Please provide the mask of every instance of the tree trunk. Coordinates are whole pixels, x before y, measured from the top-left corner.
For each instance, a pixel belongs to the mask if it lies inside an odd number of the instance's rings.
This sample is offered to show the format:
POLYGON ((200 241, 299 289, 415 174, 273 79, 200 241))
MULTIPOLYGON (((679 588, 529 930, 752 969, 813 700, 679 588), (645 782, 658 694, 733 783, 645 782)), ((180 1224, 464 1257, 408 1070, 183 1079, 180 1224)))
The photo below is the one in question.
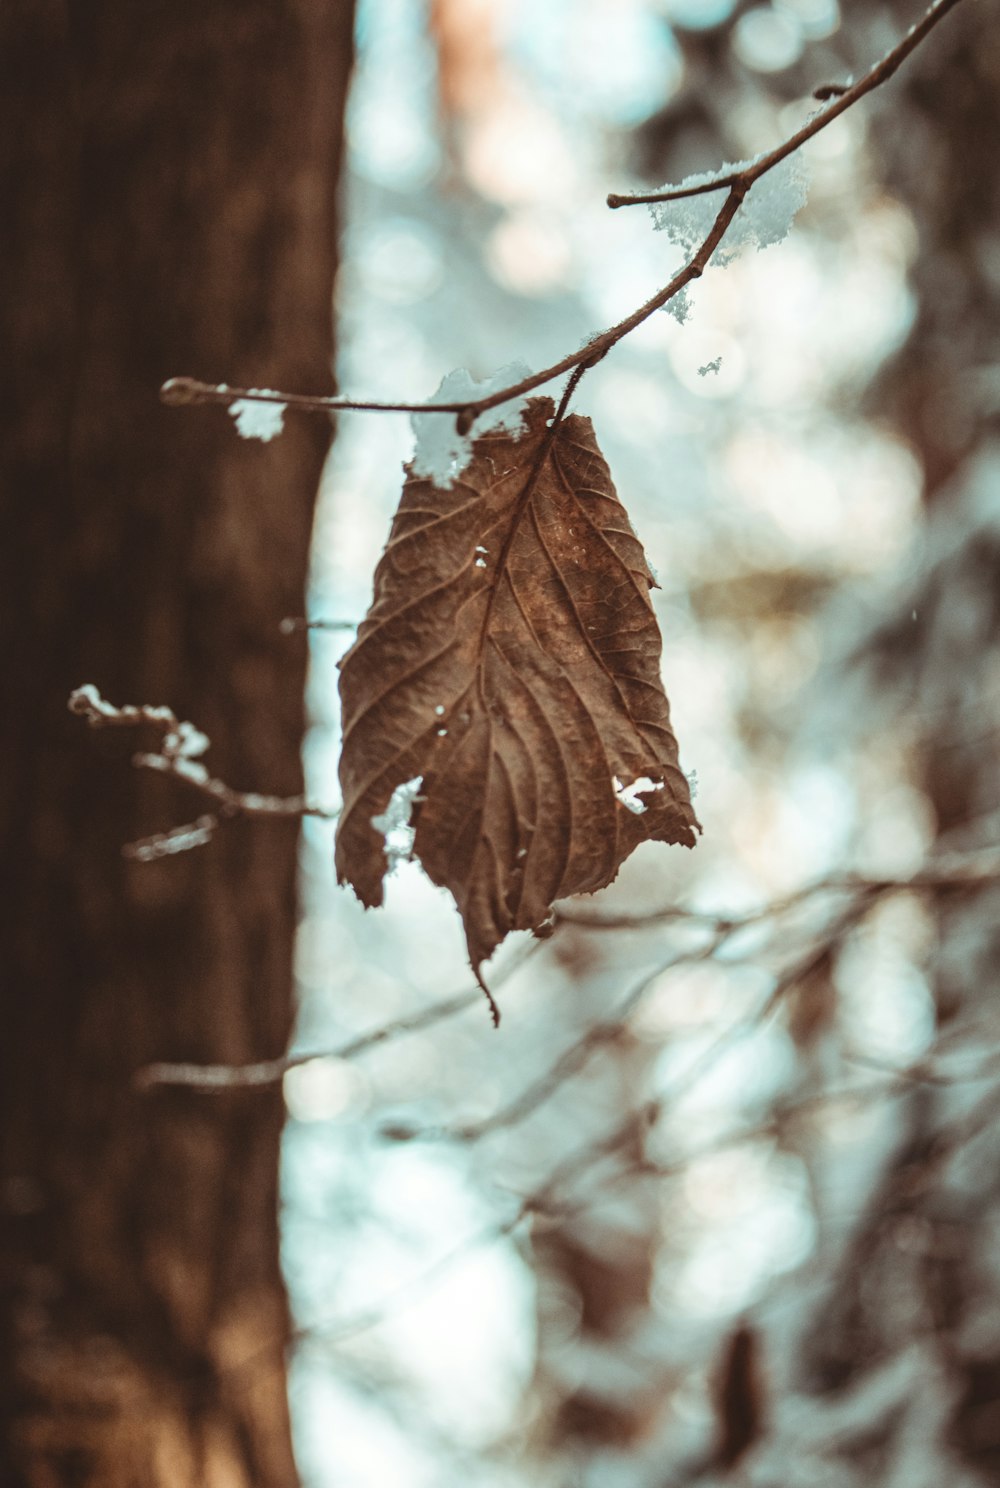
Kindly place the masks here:
POLYGON ((212 770, 239 788, 299 791, 305 648, 278 633, 281 617, 302 612, 312 506, 330 430, 323 420, 296 420, 274 444, 244 443, 219 409, 169 410, 157 402, 159 383, 176 373, 319 391, 329 389, 336 188, 351 45, 352 0, 7 0, 0 11, 3 123, 4 358, 18 385, 2 399, 4 481, 0 584, 6 683, 0 722, 0 823, 7 867, 2 897, 0 1480, 6 1488, 244 1488, 287 1488, 296 1481, 287 1423, 283 1347, 289 1325, 277 1250, 277 1163, 282 1111, 278 1094, 140 1093, 135 1071, 154 1059, 248 1060, 280 1052, 290 1029, 297 823, 228 822, 206 847, 154 863, 126 862, 122 844, 198 815, 204 808, 179 785, 128 769, 129 753, 147 741, 127 730, 88 735, 65 708, 72 687, 93 681, 112 701, 166 703, 210 734, 212 770))

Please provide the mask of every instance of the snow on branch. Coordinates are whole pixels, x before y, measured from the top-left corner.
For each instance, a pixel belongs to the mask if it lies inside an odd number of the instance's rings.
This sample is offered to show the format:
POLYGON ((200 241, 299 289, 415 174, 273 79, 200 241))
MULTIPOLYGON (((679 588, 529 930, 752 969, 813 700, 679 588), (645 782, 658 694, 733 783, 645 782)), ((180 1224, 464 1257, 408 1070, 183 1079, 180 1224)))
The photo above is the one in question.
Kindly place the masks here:
POLYGON ((132 762, 135 767, 171 776, 184 782, 213 803, 217 811, 200 816, 197 820, 124 846, 122 855, 138 861, 149 861, 206 844, 223 821, 238 817, 317 817, 334 820, 337 812, 307 802, 303 796, 285 797, 240 791, 211 775, 201 758, 210 747, 210 739, 192 723, 180 720, 168 706, 146 704, 117 706, 104 699, 95 684, 85 684, 75 689, 68 700, 69 711, 85 720, 92 728, 153 726, 161 735, 158 750, 135 753, 132 762))
POLYGON ((888 53, 855 83, 848 86, 829 84, 821 86, 814 95, 829 106, 812 115, 803 126, 777 147, 749 162, 725 166, 718 172, 695 177, 672 187, 668 186, 652 193, 632 194, 610 194, 606 202, 611 209, 643 204, 648 205, 683 200, 729 188, 741 187, 746 191, 852 106, 891 78, 905 59, 910 55, 959 0, 935 0, 925 14, 888 53))
MULTIPOLYGON (((609 208, 643 204, 656 206, 726 191, 725 199, 716 212, 694 223, 685 218, 677 240, 692 247, 696 229, 705 236, 687 264, 664 287, 632 313, 538 373, 530 373, 505 386, 488 385, 487 390, 474 397, 475 387, 465 374, 455 383, 455 397, 444 401, 451 389, 447 380, 431 401, 378 401, 230 387, 225 384, 209 384, 187 376, 171 378, 161 387, 161 401, 174 406, 213 403, 232 409, 236 405, 270 404, 283 411, 337 412, 341 411, 402 412, 419 415, 453 414, 459 438, 467 436, 476 420, 500 405, 521 398, 568 372, 585 372, 655 312, 683 295, 688 285, 703 274, 735 222, 734 247, 741 239, 760 247, 780 239, 803 198, 801 176, 793 167, 760 210, 741 212, 746 197, 757 184, 848 109, 891 78, 902 63, 961 0, 935 0, 919 22, 859 80, 849 86, 826 85, 819 90, 828 102, 782 144, 752 160, 651 193, 607 196, 609 208)), ((277 431, 278 415, 263 427, 277 431)), ((670 218, 657 222, 670 233, 670 218)), ((259 426, 251 417, 251 428, 256 432, 259 426)))

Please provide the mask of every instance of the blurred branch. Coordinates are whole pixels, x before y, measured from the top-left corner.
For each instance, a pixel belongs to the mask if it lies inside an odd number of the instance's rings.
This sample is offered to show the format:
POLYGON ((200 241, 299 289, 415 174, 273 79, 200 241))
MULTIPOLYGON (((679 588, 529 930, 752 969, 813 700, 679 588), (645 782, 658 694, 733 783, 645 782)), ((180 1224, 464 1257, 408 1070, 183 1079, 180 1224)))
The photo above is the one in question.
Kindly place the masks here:
POLYGON ((303 796, 286 797, 239 791, 209 774, 200 757, 209 749, 211 740, 190 722, 181 722, 169 707, 149 704, 116 706, 103 698, 94 684, 85 684, 74 690, 68 701, 69 710, 93 728, 152 727, 160 733, 159 751, 135 753, 132 762, 136 767, 168 775, 184 782, 216 805, 217 812, 199 817, 197 821, 122 847, 123 855, 144 862, 205 844, 222 822, 237 817, 316 817, 334 820, 338 812, 308 803, 303 796))
MULTIPOLYGON (((631 1111, 610 1131, 584 1143, 557 1164, 535 1188, 517 1198, 515 1207, 506 1215, 474 1231, 387 1297, 336 1322, 295 1329, 290 1341, 282 1335, 225 1371, 229 1380, 248 1379, 275 1349, 317 1342, 334 1346, 389 1321, 417 1302, 468 1255, 513 1235, 525 1220, 535 1218, 547 1226, 559 1225, 584 1213, 598 1209, 605 1195, 601 1190, 559 1199, 559 1192, 581 1176, 594 1174, 604 1160, 615 1157, 654 1127, 664 1108, 663 1099, 654 1097, 631 1111)), ((866 1104, 903 1093, 912 1079, 923 1079, 924 1061, 878 1082, 829 1088, 779 1106, 766 1120, 716 1135, 666 1161, 653 1161, 643 1155, 607 1175, 603 1183, 616 1183, 632 1177, 665 1180, 681 1176, 697 1161, 745 1144, 779 1135, 795 1118, 847 1101, 866 1104)), ((943 1127, 917 1175, 911 1164, 897 1174, 900 1196, 911 1199, 923 1186, 922 1181, 1000 1118, 1000 1085, 994 1085, 968 1115, 956 1118, 943 1127)), ((466 994, 468 1003, 478 999, 478 990, 466 994)))
MULTIPOLYGON (((579 1176, 591 1174, 605 1158, 616 1156, 656 1122, 663 1108, 662 1099, 648 1101, 628 1115, 613 1131, 583 1145, 560 1163, 503 1218, 471 1234, 384 1300, 331 1326, 301 1330, 300 1338, 319 1336, 334 1344, 386 1322, 417 1300, 469 1253, 511 1235, 525 1219, 535 1216, 552 1226, 599 1208, 603 1196, 600 1191, 560 1199, 557 1194, 579 1176)), ((797 1116, 845 1101, 876 1101, 905 1091, 909 1072, 901 1071, 890 1079, 864 1086, 833 1088, 788 1104, 761 1123, 733 1129, 685 1151, 672 1161, 656 1162, 640 1157, 608 1176, 613 1183, 630 1176, 664 1179, 680 1176, 698 1160, 749 1142, 774 1135, 797 1116)), ((923 1162, 900 1170, 897 1176, 900 1197, 913 1198, 933 1173, 1000 1118, 1000 1085, 994 1085, 968 1116, 954 1118, 942 1128, 923 1162)))
MULTIPOLYGON (((918 889, 943 891, 1000 882, 1000 850, 948 855, 905 879, 830 878, 742 916, 716 916, 671 909, 648 916, 596 920, 559 913, 556 921, 592 928, 632 928, 667 918, 688 919, 712 931, 704 945, 676 953, 642 976, 609 1017, 594 1023, 558 1056, 549 1069, 494 1115, 464 1126, 428 1128, 395 1125, 382 1127, 381 1134, 389 1140, 452 1140, 470 1143, 524 1120, 585 1066, 593 1053, 620 1037, 627 1021, 654 982, 669 971, 712 958, 739 929, 780 914, 822 890, 852 891, 853 896, 805 953, 780 973, 762 1005, 727 1028, 678 1080, 669 1093, 676 1096, 695 1082, 732 1042, 767 1019, 791 990, 815 971, 883 894, 918 889)), ((143 1089, 158 1085, 182 1086, 208 1094, 239 1088, 264 1088, 280 1082, 286 1072, 317 1059, 351 1059, 395 1038, 425 1029, 460 1012, 479 999, 481 991, 468 989, 329 1049, 303 1052, 243 1065, 176 1063, 156 1063, 137 1073, 136 1084, 143 1089)), ((495 986, 509 979, 539 947, 541 942, 531 942, 498 973, 495 986)))
MULTIPOLYGON (((338 1046, 322 1050, 306 1051, 243 1065, 178 1063, 160 1062, 144 1067, 135 1074, 134 1083, 140 1090, 161 1086, 185 1087, 204 1094, 215 1094, 234 1089, 267 1087, 279 1083, 287 1072, 317 1060, 350 1060, 403 1036, 422 1031, 454 1016, 482 1000, 482 991, 478 985, 437 1001, 424 1008, 348 1040, 338 1046)), ((510 979, 541 946, 540 940, 523 945, 494 976, 494 985, 499 986, 510 979)))
POLYGON ((1000 881, 1000 846, 977 851, 945 854, 928 859, 918 871, 907 877, 868 877, 860 875, 830 876, 805 885, 786 896, 740 915, 667 906, 638 914, 594 915, 568 908, 557 908, 554 913, 554 924, 571 924, 579 928, 603 931, 632 930, 670 921, 680 921, 713 927, 727 933, 779 916, 809 900, 827 893, 841 893, 874 899, 897 892, 944 890, 950 888, 972 888, 1000 881))
POLYGON ((316 630, 325 631, 356 631, 358 627, 357 621, 320 618, 311 620, 304 617, 286 617, 280 623, 279 630, 282 635, 290 635, 300 632, 316 630))
POLYGON ((520 1094, 494 1114, 479 1121, 427 1133, 466 1143, 473 1143, 492 1133, 518 1124, 537 1109, 571 1078, 580 1072, 598 1049, 621 1038, 629 1018, 655 981, 672 970, 708 959, 723 945, 727 932, 719 931, 700 950, 682 952, 659 964, 643 976, 618 1004, 610 1016, 593 1024, 560 1054, 546 1072, 528 1085, 520 1094))
POLYGON ((779 146, 740 168, 699 184, 666 189, 650 193, 629 195, 611 194, 606 201, 610 208, 675 201, 730 188, 740 187, 747 193, 755 182, 791 155, 848 109, 891 78, 905 59, 914 51, 946 14, 958 4, 960 0, 935 0, 921 20, 866 74, 857 83, 842 88, 838 85, 826 85, 818 91, 833 99, 827 108, 816 113, 798 130, 779 146))
POLYGON ((205 383, 190 377, 174 377, 162 385, 160 397, 165 403, 176 406, 211 403, 228 407, 237 401, 287 405, 289 409, 314 412, 360 411, 453 414, 460 434, 468 433, 477 417, 495 407, 524 396, 567 372, 584 373, 623 339, 703 273, 726 234, 748 192, 756 182, 855 103, 890 78, 904 60, 960 0, 936 0, 927 13, 872 70, 833 101, 779 147, 741 168, 698 186, 633 196, 609 195, 609 208, 674 200, 728 188, 728 194, 699 250, 668 284, 627 317, 541 371, 484 397, 464 402, 389 402, 309 395, 205 383))

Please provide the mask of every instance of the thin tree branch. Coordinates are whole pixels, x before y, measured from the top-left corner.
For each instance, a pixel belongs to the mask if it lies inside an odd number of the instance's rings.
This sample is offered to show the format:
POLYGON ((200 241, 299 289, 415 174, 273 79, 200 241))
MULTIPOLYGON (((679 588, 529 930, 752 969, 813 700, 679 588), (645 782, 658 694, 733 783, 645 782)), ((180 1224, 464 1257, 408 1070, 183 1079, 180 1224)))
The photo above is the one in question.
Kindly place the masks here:
POLYGON ((289 635, 309 631, 356 631, 358 627, 358 621, 320 618, 310 620, 305 617, 290 617, 283 618, 278 629, 282 635, 289 635))
MULTIPOLYGON (((471 1144, 495 1132, 518 1125, 554 1095, 585 1067, 594 1053, 621 1037, 629 1019, 654 983, 665 973, 711 959, 737 931, 769 914, 766 909, 746 918, 726 917, 715 922, 712 935, 701 947, 676 954, 645 973, 608 1016, 592 1024, 583 1034, 558 1055, 550 1067, 499 1110, 477 1121, 458 1126, 382 1132, 395 1139, 448 1140, 471 1144)), ((912 887, 916 881, 923 887, 945 888, 1000 880, 1000 853, 968 856, 981 860, 977 863, 959 862, 948 873, 918 874, 906 880, 867 880, 855 885, 858 891, 837 914, 822 936, 777 974, 775 982, 762 1004, 724 1029, 660 1097, 674 1099, 696 1085, 731 1046, 762 1025, 776 1012, 790 992, 823 967, 847 934, 868 916, 883 893, 912 887), (988 878, 973 875, 985 859, 992 869, 988 878)), ((777 916, 793 901, 784 900, 769 908, 777 916)), ((951 1083, 947 1076, 926 1077, 926 1083, 951 1083)))
MULTIPOLYGON (((650 1100, 630 1112, 613 1130, 583 1144, 558 1163, 535 1188, 517 1198, 516 1206, 509 1214, 471 1233, 388 1296, 337 1321, 296 1329, 289 1339, 283 1334, 225 1371, 229 1381, 249 1377, 271 1352, 318 1341, 333 1346, 387 1322, 423 1297, 468 1254, 512 1235, 525 1220, 533 1217, 553 1226, 600 1207, 607 1187, 633 1177, 669 1180, 683 1175, 694 1162, 744 1144, 779 1134, 798 1117, 844 1101, 867 1103, 903 1095, 909 1083, 927 1078, 915 1067, 896 1071, 884 1081, 830 1088, 781 1105, 769 1117, 750 1126, 737 1127, 686 1149, 673 1159, 656 1161, 640 1156, 606 1175, 599 1190, 558 1200, 557 1193, 582 1175, 594 1173, 605 1159, 613 1158, 656 1124, 663 1110, 662 1100, 650 1100)), ((955 1119, 939 1133, 922 1169, 926 1178, 1000 1116, 1000 1085, 990 1089, 967 1117, 955 1119)), ((912 1195, 913 1170, 904 1169, 897 1186, 912 1195)))
POLYGON ((946 854, 929 859, 921 869, 907 877, 867 877, 859 875, 832 876, 812 882, 780 899, 739 915, 669 906, 637 914, 596 915, 574 909, 572 905, 554 910, 554 924, 570 924, 582 929, 600 931, 635 930, 670 921, 681 921, 729 931, 741 929, 781 915, 820 895, 840 893, 877 897, 900 892, 986 886, 1000 880, 1000 846, 971 852, 946 854))
POLYGON ((719 931, 699 950, 681 952, 660 963, 644 974, 619 1002, 609 1016, 590 1025, 583 1034, 559 1054, 548 1070, 533 1081, 506 1105, 491 1115, 478 1121, 452 1127, 423 1130, 413 1134, 423 1138, 441 1138, 472 1144, 497 1131, 518 1125, 549 1099, 565 1084, 583 1069, 597 1050, 620 1038, 625 1030, 628 1019, 646 995, 653 983, 668 972, 710 959, 724 944, 728 932, 719 931))
MULTIPOLYGON (((334 1344, 380 1325, 411 1305, 469 1253, 511 1235, 525 1219, 535 1216, 554 1226, 599 1207, 605 1195, 601 1190, 559 1200, 557 1194, 580 1175, 592 1173, 605 1158, 614 1157, 654 1124, 662 1111, 662 1101, 650 1101, 631 1113, 614 1129, 597 1140, 585 1144, 554 1168, 543 1182, 523 1197, 509 1215, 472 1233, 389 1296, 333 1325, 303 1330, 292 1341, 315 1336, 334 1344)), ((607 1176, 603 1183, 616 1183, 627 1177, 674 1178, 705 1157, 774 1134, 796 1116, 844 1100, 878 1100, 905 1093, 907 1071, 888 1080, 859 1087, 834 1088, 786 1105, 766 1121, 722 1134, 690 1149, 670 1161, 654 1162, 641 1156, 607 1176)), ((951 1121, 938 1135, 927 1158, 920 1163, 920 1178, 926 1179, 1000 1117, 1000 1087, 993 1086, 968 1116, 951 1121)), ((904 1169, 898 1187, 909 1198, 914 1191, 914 1174, 904 1169)))
POLYGON ((935 0, 927 12, 886 55, 857 82, 849 86, 826 85, 819 91, 832 100, 827 108, 815 114, 782 144, 742 167, 697 185, 676 187, 643 194, 610 194, 606 200, 610 209, 680 200, 742 184, 747 191, 762 176, 774 168, 861 99, 890 79, 902 63, 960 0, 935 0))
POLYGON ((736 215, 746 190, 735 185, 696 255, 668 284, 629 316, 542 371, 484 397, 464 403, 387 403, 233 388, 223 385, 209 385, 190 378, 172 378, 161 390, 161 398, 168 403, 187 404, 210 402, 226 405, 241 399, 286 404, 292 408, 316 412, 356 411, 401 412, 439 412, 455 414, 458 431, 466 434, 478 416, 504 403, 523 396, 567 372, 588 368, 601 359, 611 348, 704 272, 708 263, 736 215))
POLYGON ((190 377, 182 376, 169 379, 160 389, 161 401, 170 406, 183 406, 195 404, 215 404, 227 407, 238 401, 286 405, 290 408, 310 412, 366 411, 373 412, 437 412, 459 414, 476 405, 467 403, 388 402, 294 393, 272 390, 238 388, 222 384, 209 384, 190 377))
MULTIPOLYGON (((135 1087, 144 1090, 159 1086, 186 1087, 203 1094, 218 1094, 232 1089, 268 1087, 280 1083, 286 1072, 318 1060, 351 1060, 398 1038, 422 1031, 454 1016, 481 1000, 481 988, 468 988, 330 1048, 299 1052, 243 1065, 158 1062, 140 1069, 134 1077, 135 1087)), ((542 945, 541 941, 530 941, 512 956, 496 975, 493 983, 498 986, 509 980, 542 945)), ((382 1134, 402 1139, 412 1134, 407 1131, 394 1133, 387 1128, 382 1134)))
POLYGON ((460 403, 362 400, 335 396, 330 397, 208 384, 190 377, 174 377, 162 385, 160 396, 165 403, 176 406, 211 403, 228 406, 237 401, 282 404, 293 410, 330 413, 344 411, 454 414, 459 433, 468 433, 478 416, 509 401, 520 398, 571 370, 589 367, 703 273, 733 221, 746 194, 758 180, 854 104, 890 78, 904 60, 960 0, 936 0, 927 13, 867 75, 846 90, 780 146, 741 168, 698 186, 640 195, 609 195, 607 205, 614 207, 672 200, 727 189, 729 193, 700 249, 668 284, 627 317, 536 374, 483 397, 460 403))
POLYGON ((147 862, 174 855, 207 843, 220 825, 220 818, 216 813, 202 815, 194 821, 123 845, 122 856, 140 862, 147 862))
MULTIPOLYGON (((725 1030, 671 1089, 672 1096, 687 1088, 731 1042, 768 1017, 786 994, 820 964, 835 943, 872 909, 881 895, 917 889, 942 892, 1000 882, 1000 849, 949 855, 904 879, 846 877, 822 880, 746 915, 708 915, 673 908, 642 917, 596 919, 558 912, 555 924, 570 923, 587 928, 634 928, 672 917, 698 924, 713 933, 706 944, 670 957, 640 979, 609 1017, 596 1022, 555 1059, 551 1067, 493 1116, 455 1128, 382 1127, 382 1135, 394 1141, 441 1139, 475 1142, 494 1130, 519 1123, 580 1069, 595 1050, 619 1036, 625 1021, 660 974, 710 958, 739 930, 779 915, 808 898, 826 890, 851 891, 854 896, 842 909, 819 943, 781 973, 763 1005, 725 1030)), ((470 988, 331 1048, 304 1051, 242 1065, 178 1063, 155 1063, 138 1072, 135 1084, 144 1090, 158 1085, 182 1086, 208 1095, 239 1088, 263 1088, 280 1082, 286 1072, 317 1059, 351 1059, 395 1038, 423 1030, 460 1012, 478 1000, 481 992, 470 988)), ((542 944, 532 940, 499 971, 494 985, 507 981, 542 944)))

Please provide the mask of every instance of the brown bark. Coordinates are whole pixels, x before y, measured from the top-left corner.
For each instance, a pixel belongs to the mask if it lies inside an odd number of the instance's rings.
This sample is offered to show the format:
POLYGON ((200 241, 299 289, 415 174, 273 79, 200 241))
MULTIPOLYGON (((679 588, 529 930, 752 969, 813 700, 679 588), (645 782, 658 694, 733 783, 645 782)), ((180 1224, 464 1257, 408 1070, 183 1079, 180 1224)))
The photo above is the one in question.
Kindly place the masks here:
POLYGON ((199 813, 177 786, 128 769, 139 738, 85 732, 64 706, 70 688, 88 680, 117 702, 166 702, 210 733, 214 769, 236 786, 292 793, 299 788, 304 653, 277 631, 283 615, 301 613, 312 505, 330 429, 300 420, 272 445, 242 443, 219 410, 170 411, 157 402, 160 381, 179 372, 320 391, 330 386, 334 203, 351 43, 351 0, 8 1, 0 10, 4 126, 0 135, 5 275, 2 343, 17 386, 2 397, 4 482, 0 596, 5 658, 0 781, 2 984, 0 1258, 0 1481, 8 1488, 171 1487, 286 1488, 294 1482, 281 1354, 288 1314, 278 1266, 276 1172, 282 1112, 278 1095, 138 1094, 132 1073, 153 1058, 243 1060, 279 1053, 290 1029, 296 823, 230 823, 207 848, 154 864, 126 863, 121 844, 199 813))

